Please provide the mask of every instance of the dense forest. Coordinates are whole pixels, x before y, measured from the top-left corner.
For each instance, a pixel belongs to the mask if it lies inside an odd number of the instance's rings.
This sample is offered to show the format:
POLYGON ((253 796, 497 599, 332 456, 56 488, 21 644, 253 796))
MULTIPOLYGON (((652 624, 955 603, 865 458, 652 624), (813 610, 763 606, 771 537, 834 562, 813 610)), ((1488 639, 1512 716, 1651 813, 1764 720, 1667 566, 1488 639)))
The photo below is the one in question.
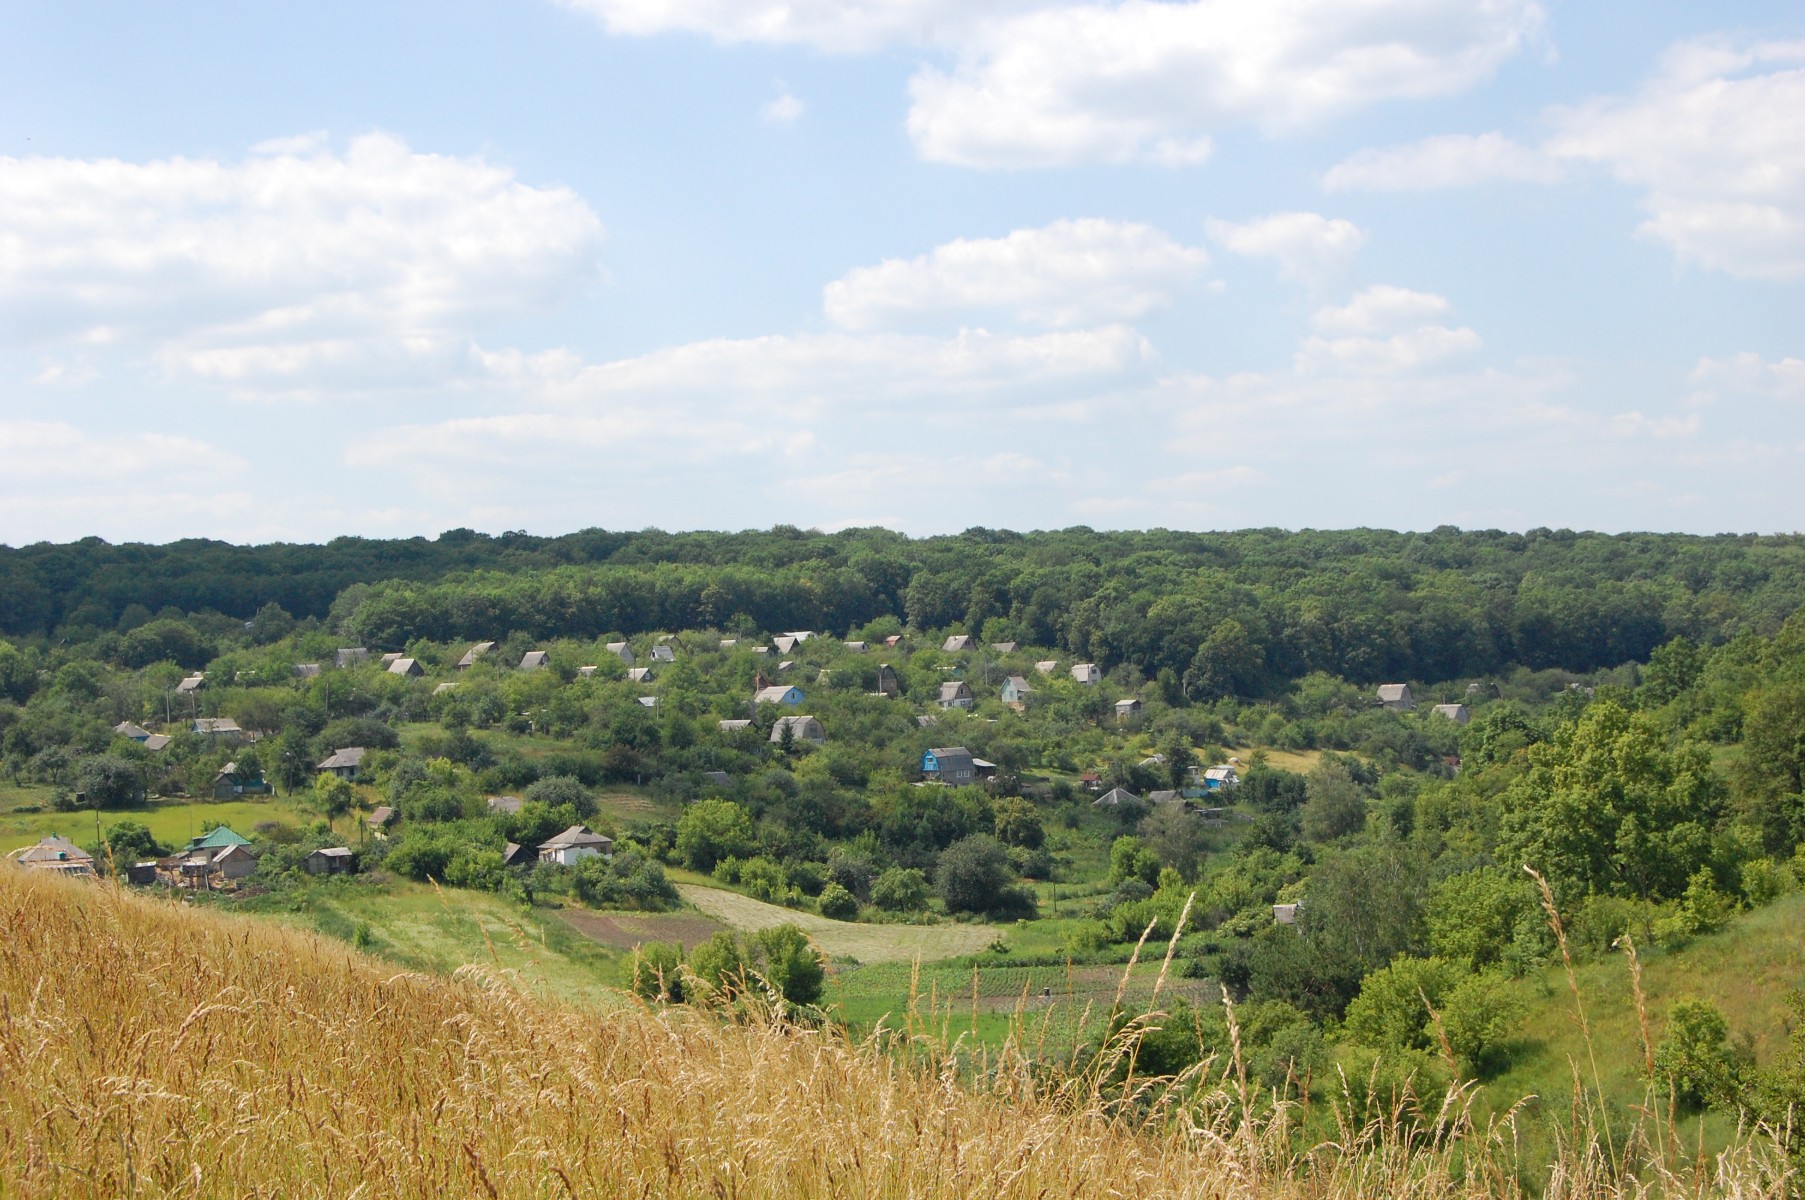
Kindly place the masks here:
MULTIPOLYGON (((263 610, 322 620, 373 648, 398 649, 413 639, 578 638, 692 628, 849 630, 888 617, 914 628, 957 627, 991 640, 1050 646, 1109 665, 1128 663, 1186 696, 1266 695, 1313 671, 1364 683, 1390 679, 1440 681, 1497 673, 1511 666, 1589 671, 1641 660, 1676 636, 1711 645, 1747 632, 1770 633, 1805 600, 1805 537, 1608 535, 1561 530, 1388 532, 1379 530, 1101 533, 1084 528, 1026 534, 980 529, 920 540, 873 528, 827 534, 784 527, 738 534, 586 531, 555 538, 452 530, 431 541, 341 538, 324 545, 236 546, 209 541, 113 546, 99 540, 0 549, 0 633, 73 642, 130 637, 156 617, 208 612, 247 621, 263 610)), ((119 651, 127 661, 185 657, 143 646, 119 651)))

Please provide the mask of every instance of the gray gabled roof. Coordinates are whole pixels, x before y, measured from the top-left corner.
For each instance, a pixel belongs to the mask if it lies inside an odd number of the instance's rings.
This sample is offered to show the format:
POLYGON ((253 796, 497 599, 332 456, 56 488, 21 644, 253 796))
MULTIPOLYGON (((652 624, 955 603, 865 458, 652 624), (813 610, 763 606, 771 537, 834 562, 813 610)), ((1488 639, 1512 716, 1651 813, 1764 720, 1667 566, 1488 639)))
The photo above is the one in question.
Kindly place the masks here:
POLYGON ((1094 805, 1118 805, 1125 802, 1129 803, 1138 802, 1140 797, 1122 787, 1116 787, 1105 793, 1094 801, 1094 805))
POLYGON ((543 843, 540 851, 564 848, 593 847, 600 848, 613 846, 612 839, 593 833, 581 824, 572 826, 543 843))
POLYGON ((316 765, 316 770, 358 769, 367 751, 362 747, 337 748, 334 753, 316 765))

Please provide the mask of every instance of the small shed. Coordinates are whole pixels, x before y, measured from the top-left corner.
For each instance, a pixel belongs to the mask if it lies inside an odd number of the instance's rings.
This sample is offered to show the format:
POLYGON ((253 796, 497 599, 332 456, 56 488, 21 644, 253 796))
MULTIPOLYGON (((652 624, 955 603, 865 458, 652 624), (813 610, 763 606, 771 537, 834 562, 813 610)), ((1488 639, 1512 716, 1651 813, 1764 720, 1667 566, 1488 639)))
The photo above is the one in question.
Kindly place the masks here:
POLYGON ((1044 676, 1050 675, 1056 671, 1058 665, 1057 660, 1043 660, 1035 662, 1035 668, 1038 673, 1044 676))
POLYGON ((660 643, 653 646, 650 657, 655 661, 670 663, 675 661, 674 649, 668 644, 660 643))
POLYGON ((598 668, 596 665, 586 665, 578 667, 577 674, 580 678, 590 678, 596 675, 598 668))
POLYGON ((937 702, 941 709, 948 710, 956 708, 969 710, 974 704, 974 697, 970 685, 961 680, 946 682, 940 685, 937 702))
POLYGON ((652 667, 634 667, 628 669, 627 677, 629 681, 637 683, 650 683, 654 681, 656 676, 652 667))
POLYGON ((973 651, 976 647, 975 639, 968 635, 952 635, 945 639, 942 648, 945 653, 964 653, 973 651))
POLYGON ((860 640, 849 640, 844 642, 844 648, 850 652, 859 653, 864 653, 868 650, 868 646, 867 642, 860 640))
POLYGON ((1224 790, 1238 786, 1241 781, 1236 767, 1232 765, 1212 766, 1203 772, 1203 786, 1210 791, 1224 790))
POLYGON ((293 666, 293 675, 299 679, 310 679, 319 677, 322 672, 322 663, 298 663, 293 666))
POLYGON ((1102 677, 1101 669, 1097 665, 1090 663, 1081 663, 1073 665, 1070 669, 1071 677, 1081 684, 1094 685, 1100 682, 1102 677))
POLYGON ((1118 700, 1113 707, 1118 719, 1120 719, 1141 713, 1143 709, 1142 701, 1137 698, 1130 697, 1118 700))
POLYGON ((303 860, 303 869, 310 875, 352 874, 355 860, 351 850, 345 847, 329 847, 315 850, 303 860))
POLYGON ((977 778, 972 753, 964 747, 931 748, 923 753, 920 770, 924 778, 951 786, 955 786, 972 783, 977 778))
POLYGON ((796 637, 788 635, 780 635, 772 638, 772 645, 779 654, 787 655, 793 652, 799 643, 796 637))
POLYGON ((624 642, 607 643, 605 649, 616 656, 629 667, 635 664, 636 658, 628 643, 624 642))
POLYGON ((901 690, 899 679, 896 673, 889 663, 879 663, 877 674, 876 693, 893 698, 900 696, 901 690))
POLYGON ((1467 725, 1471 719, 1470 712, 1463 703, 1445 703, 1435 705, 1432 710, 1435 715, 1449 720, 1458 725, 1467 725))
POLYGON ((368 661, 369 653, 366 647, 355 647, 351 648, 340 648, 335 651, 334 659, 335 667, 341 669, 352 667, 368 661))
POLYGON ((549 653, 542 650, 534 650, 524 653, 517 669, 524 671, 534 671, 547 667, 549 663, 549 653))
POLYGON ((825 733, 821 722, 813 716, 797 715, 777 718, 768 737, 771 743, 778 744, 784 741, 786 729, 793 741, 807 741, 817 745, 825 743, 825 733))
POLYGON ((759 689, 755 694, 755 703, 764 704, 774 704, 795 707, 804 702, 805 696, 800 688, 790 685, 773 685, 759 689))
POLYGON ((1010 675, 1005 681, 1001 690, 1001 698, 1003 703, 1018 707, 1025 705, 1035 689, 1021 675, 1010 675))
POLYGON ((401 656, 387 666, 388 673, 406 677, 419 677, 424 675, 424 670, 415 658, 401 656))
POLYGON ((194 673, 181 680, 177 685, 175 690, 179 694, 190 694, 199 690, 204 684, 205 678, 203 673, 194 673))
POLYGON ((379 836, 396 820, 397 816, 396 810, 391 806, 384 805, 373 809, 366 819, 367 824, 371 831, 379 836))
POLYGON ((749 727, 754 723, 749 719, 723 719, 718 721, 718 727, 723 732, 735 732, 749 727))
POLYGON ((1414 709, 1415 705, 1408 684, 1383 684, 1377 688, 1377 700, 1379 705, 1392 711, 1408 711, 1414 709))
POLYGON ((466 670, 473 666, 481 659, 497 649, 497 643, 490 641, 476 643, 471 646, 455 665, 457 670, 466 670))
POLYGON ((1272 910, 1275 923, 1281 925, 1292 925, 1296 923, 1300 905, 1296 903, 1273 904, 1272 910))

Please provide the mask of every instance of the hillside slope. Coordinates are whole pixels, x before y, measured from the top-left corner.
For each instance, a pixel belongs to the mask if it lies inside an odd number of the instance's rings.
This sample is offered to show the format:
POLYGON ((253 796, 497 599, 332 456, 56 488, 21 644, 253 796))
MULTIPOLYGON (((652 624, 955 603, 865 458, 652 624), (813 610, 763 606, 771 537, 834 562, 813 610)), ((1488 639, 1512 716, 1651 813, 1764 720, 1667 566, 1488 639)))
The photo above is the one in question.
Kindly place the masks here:
MULTIPOLYGON (((992 1070, 983 1096, 835 1036, 762 1025, 726 1026, 688 1012, 579 1012, 527 998, 502 979, 466 973, 453 982, 398 972, 310 934, 232 920, 118 891, 0 871, 0 1195, 117 1196, 833 1196, 1442 1196, 1511 1193, 1516 1173, 1481 1158, 1464 1186, 1453 1181, 1461 1152, 1403 1153, 1396 1139, 1353 1157, 1318 1146, 1307 1158, 1284 1152, 1280 1126, 1173 1122, 1156 1138, 1107 1119, 1094 1102, 1059 1104, 1037 1094, 1026 1070, 992 1070)), ((1559 1167, 1572 1196, 1622 1194, 1596 1172, 1559 1167)), ((1780 1192, 1735 1159, 1729 1184, 1747 1196, 1780 1192)))

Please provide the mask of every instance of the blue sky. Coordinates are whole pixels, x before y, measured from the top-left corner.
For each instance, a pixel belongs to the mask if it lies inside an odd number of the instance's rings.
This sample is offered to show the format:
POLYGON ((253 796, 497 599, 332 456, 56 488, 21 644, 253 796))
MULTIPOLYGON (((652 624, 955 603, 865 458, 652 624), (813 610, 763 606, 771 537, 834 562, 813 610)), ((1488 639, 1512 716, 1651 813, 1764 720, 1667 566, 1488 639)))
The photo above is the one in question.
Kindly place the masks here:
POLYGON ((1796 4, 1498 0, 850 0, 456 0, 428 5, 15 3, 0 34, 0 540, 318 539, 524 529, 885 525, 918 534, 973 527, 1468 526, 1792 532, 1805 500, 1805 20, 1796 4))

